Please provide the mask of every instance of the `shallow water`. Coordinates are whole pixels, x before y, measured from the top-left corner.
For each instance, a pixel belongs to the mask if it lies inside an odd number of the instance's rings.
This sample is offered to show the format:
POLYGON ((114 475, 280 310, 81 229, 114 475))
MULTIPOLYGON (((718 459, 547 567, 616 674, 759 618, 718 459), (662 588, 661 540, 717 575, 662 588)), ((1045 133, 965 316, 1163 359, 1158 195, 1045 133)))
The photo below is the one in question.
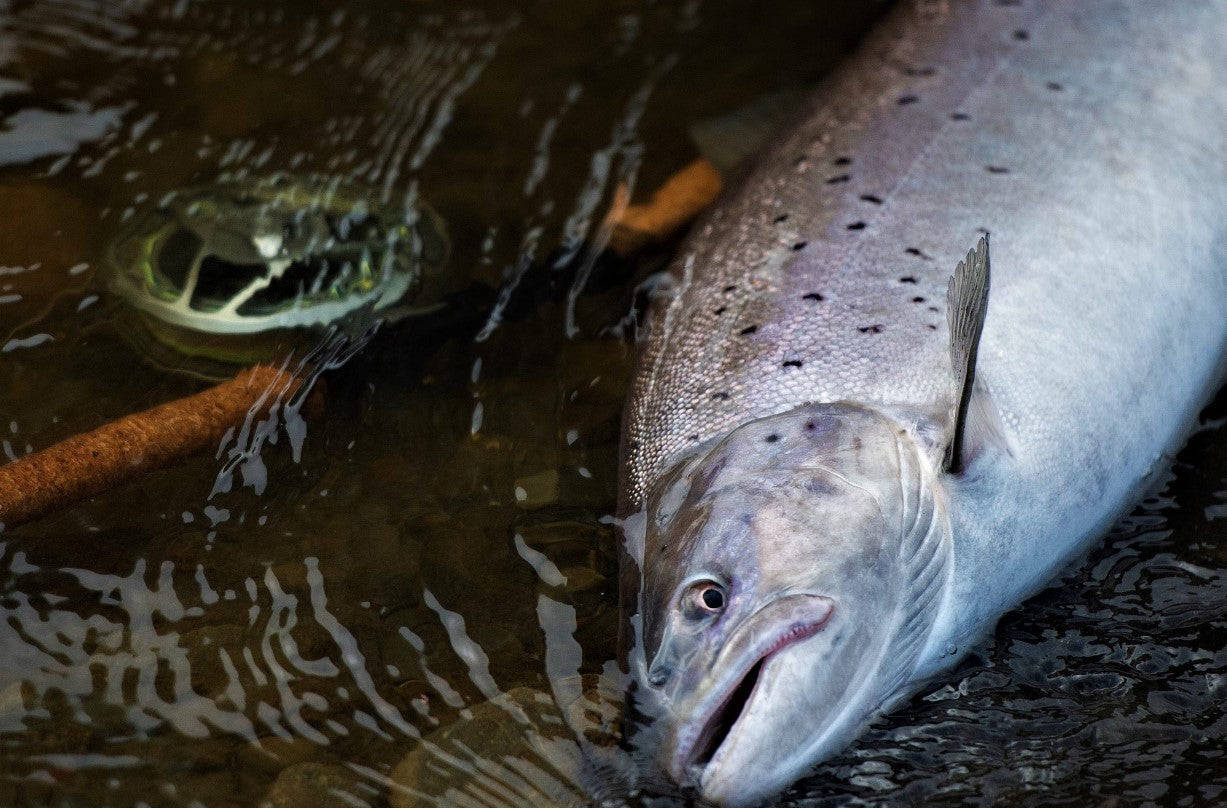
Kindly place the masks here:
MULTIPOLYGON (((135 337, 130 314, 106 292, 106 246, 127 222, 175 188, 280 171, 335 175, 370 185, 373 200, 425 199, 447 222, 452 242, 447 308, 382 328, 348 360, 319 377, 323 410, 263 409, 214 451, 0 535, 0 803, 19 805, 491 805, 524 803, 533 788, 561 804, 586 804, 574 779, 619 802, 622 762, 604 744, 609 704, 588 700, 597 771, 581 772, 560 712, 615 654, 617 538, 613 528, 620 404, 634 359, 624 329, 637 285, 668 259, 667 244, 631 262, 599 256, 603 219, 621 182, 640 197, 695 156, 686 127, 771 92, 815 81, 878 12, 855 4, 776 3, 749 16, 734 2, 615 3, 248 2, 11 0, 0 7, 0 449, 10 458, 204 386, 192 363, 135 337)), ((1208 804, 1224 799, 1227 726, 1219 695, 1227 681, 1226 451, 1214 425, 1185 448, 1165 489, 1122 522, 1088 560, 1003 621, 984 648, 790 793, 792 804, 1208 804)), ((278 350, 297 359, 323 339, 315 334, 278 350)))

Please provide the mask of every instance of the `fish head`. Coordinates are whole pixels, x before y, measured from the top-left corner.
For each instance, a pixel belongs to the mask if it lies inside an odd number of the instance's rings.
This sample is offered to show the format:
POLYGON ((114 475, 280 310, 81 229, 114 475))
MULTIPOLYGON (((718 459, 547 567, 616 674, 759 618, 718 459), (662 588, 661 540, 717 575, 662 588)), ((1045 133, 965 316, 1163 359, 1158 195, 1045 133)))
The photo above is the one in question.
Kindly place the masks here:
POLYGON ((697 790, 706 801, 722 805, 752 805, 785 788, 821 758, 836 751, 856 735, 915 657, 932 618, 922 612, 944 581, 946 530, 921 451, 898 424, 877 412, 853 404, 813 405, 743 425, 704 454, 680 465, 648 495, 642 566, 640 688, 651 701, 660 762, 679 785, 697 790))

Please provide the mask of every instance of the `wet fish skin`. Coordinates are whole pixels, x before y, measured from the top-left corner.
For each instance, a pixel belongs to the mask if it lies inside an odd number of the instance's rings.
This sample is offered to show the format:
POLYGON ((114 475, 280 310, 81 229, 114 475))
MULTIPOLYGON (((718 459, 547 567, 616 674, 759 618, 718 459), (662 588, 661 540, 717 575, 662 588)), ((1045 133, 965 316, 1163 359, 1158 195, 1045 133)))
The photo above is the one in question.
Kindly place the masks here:
POLYGON ((1145 7, 1121 0, 948 1, 904 3, 815 95, 809 108, 700 224, 677 258, 668 293, 654 301, 625 418, 622 502, 629 550, 641 560, 639 691, 656 699, 663 765, 713 803, 742 806, 766 798, 853 738, 867 720, 958 659, 968 643, 1085 549, 1160 471, 1221 379, 1227 332, 1227 60, 1227 2, 1183 0, 1145 7), (992 231, 993 288, 978 359, 978 419, 963 474, 941 471, 954 396, 944 298, 951 269, 983 231, 992 231), (756 661, 729 655, 742 630, 784 636, 790 624, 762 622, 780 598, 801 593, 835 603, 820 630, 767 656, 742 716, 705 766, 693 759, 726 692, 756 661), (724 593, 720 610, 695 608, 696 593, 714 584, 724 593), (867 491, 879 514, 830 504, 867 491), (803 438, 810 422, 821 437, 803 438))

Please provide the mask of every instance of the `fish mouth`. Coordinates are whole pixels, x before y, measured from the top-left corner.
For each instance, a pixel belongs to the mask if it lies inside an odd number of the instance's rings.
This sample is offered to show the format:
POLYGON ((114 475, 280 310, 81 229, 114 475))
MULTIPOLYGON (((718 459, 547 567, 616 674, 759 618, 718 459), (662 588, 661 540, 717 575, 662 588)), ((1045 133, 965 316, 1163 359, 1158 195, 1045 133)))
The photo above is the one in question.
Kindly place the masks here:
POLYGON ((759 610, 740 627, 713 667, 718 671, 725 657, 738 656, 743 660, 731 675, 720 677, 710 690, 711 696, 702 699, 696 707, 697 718, 681 731, 670 762, 670 772, 679 784, 699 785, 705 769, 735 729, 753 700, 765 669, 777 655, 817 634, 825 628, 834 611, 833 600, 815 595, 791 595, 777 600, 759 610), (759 629, 764 622, 783 622, 783 628, 765 635, 759 629))

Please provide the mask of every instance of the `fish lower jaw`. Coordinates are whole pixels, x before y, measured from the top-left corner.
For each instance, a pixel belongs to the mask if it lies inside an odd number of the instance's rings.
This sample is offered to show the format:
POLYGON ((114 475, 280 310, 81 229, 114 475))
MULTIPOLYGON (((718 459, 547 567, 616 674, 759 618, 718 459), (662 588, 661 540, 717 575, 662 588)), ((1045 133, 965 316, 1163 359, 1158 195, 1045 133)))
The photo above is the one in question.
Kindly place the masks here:
POLYGON ((769 665, 782 652, 822 631, 833 613, 829 610, 819 618, 790 625, 758 653, 750 656, 751 662, 742 668, 736 676, 728 679, 716 707, 698 721, 693 722, 675 748, 669 767, 671 775, 681 785, 703 787, 705 777, 712 763, 718 763, 725 751, 725 744, 735 733, 743 716, 753 702, 761 680, 769 665))

